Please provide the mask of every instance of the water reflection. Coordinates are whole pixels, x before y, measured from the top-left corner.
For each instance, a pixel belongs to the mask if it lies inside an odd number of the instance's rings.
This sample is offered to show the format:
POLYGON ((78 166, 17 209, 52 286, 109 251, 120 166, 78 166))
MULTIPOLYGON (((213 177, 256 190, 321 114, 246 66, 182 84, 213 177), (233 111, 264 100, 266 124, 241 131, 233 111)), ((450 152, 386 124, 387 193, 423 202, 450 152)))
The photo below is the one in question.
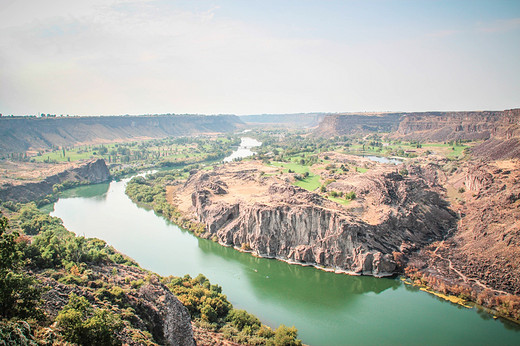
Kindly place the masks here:
POLYGON ((248 280, 256 296, 265 301, 270 300, 278 304, 291 304, 295 302, 306 305, 326 304, 328 308, 337 309, 342 309, 362 295, 368 293, 378 294, 390 288, 395 289, 401 285, 399 281, 392 279, 378 279, 373 277, 340 275, 310 267, 305 267, 297 265, 290 265, 284 262, 272 259, 259 258, 246 253, 242 253, 232 248, 220 246, 219 244, 199 238, 198 246, 205 253, 212 254, 230 260, 239 264, 243 274, 248 280), (323 295, 327 297, 324 303, 323 295))
POLYGON ((364 156, 364 157, 369 159, 370 160, 381 163, 387 163, 397 165, 402 163, 404 161, 398 159, 383 157, 382 156, 366 155, 368 156, 364 156))
POLYGON ((78 197, 89 198, 93 198, 99 200, 105 199, 107 193, 109 189, 110 183, 102 183, 98 184, 82 186, 76 188, 63 191, 60 198, 73 198, 78 197))

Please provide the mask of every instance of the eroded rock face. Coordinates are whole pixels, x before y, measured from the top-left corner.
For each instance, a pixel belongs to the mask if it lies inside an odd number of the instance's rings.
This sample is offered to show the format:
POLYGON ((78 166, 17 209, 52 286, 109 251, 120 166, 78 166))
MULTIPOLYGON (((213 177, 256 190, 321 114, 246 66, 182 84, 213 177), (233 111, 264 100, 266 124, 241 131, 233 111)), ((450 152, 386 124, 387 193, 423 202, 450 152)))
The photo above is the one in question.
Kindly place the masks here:
POLYGON ((108 180, 110 176, 109 171, 103 159, 97 159, 84 162, 47 177, 41 181, 21 181, 16 184, 8 183, 0 186, 0 201, 10 201, 26 203, 27 202, 37 200, 53 192, 53 186, 56 184, 61 184, 65 182, 79 182, 85 184, 90 183, 94 184, 104 182, 108 180))
POLYGON ((150 327, 155 340, 162 344, 167 345, 184 346, 195 345, 191 325, 191 319, 187 310, 177 298, 165 287, 159 284, 146 284, 141 287, 138 292, 139 304, 137 308, 140 312, 148 317, 147 320, 151 322, 150 327))
POLYGON ((409 113, 405 114, 399 125, 398 136, 402 138, 409 139, 437 141, 462 140, 472 140, 487 139, 493 137, 507 140, 520 135, 520 128, 518 122, 520 118, 520 109, 500 111, 458 112, 439 112, 409 113))
POLYGON ((391 132, 396 130, 399 125, 402 113, 382 113, 378 114, 342 114, 326 115, 313 133, 318 136, 331 137, 338 135, 348 135, 357 133, 380 132, 391 132))
POLYGON ((275 179, 259 178, 255 181, 253 172, 239 174, 233 173, 236 184, 251 184, 268 185, 266 194, 269 199, 255 198, 246 199, 220 198, 216 193, 224 196, 227 192, 225 168, 211 173, 195 173, 184 186, 185 191, 192 191, 192 214, 207 227, 207 237, 216 237, 221 244, 238 247, 249 248, 260 256, 275 258, 306 264, 313 264, 341 271, 364 275, 385 276, 392 275, 397 269, 393 254, 405 248, 412 249, 442 237, 450 228, 454 227, 456 219, 434 188, 436 177, 430 174, 431 181, 420 177, 426 169, 419 167, 410 167, 410 175, 406 178, 395 172, 378 172, 359 176, 355 187, 358 198, 353 207, 344 207, 317 194, 275 179), (373 214, 378 216, 368 219, 373 214))

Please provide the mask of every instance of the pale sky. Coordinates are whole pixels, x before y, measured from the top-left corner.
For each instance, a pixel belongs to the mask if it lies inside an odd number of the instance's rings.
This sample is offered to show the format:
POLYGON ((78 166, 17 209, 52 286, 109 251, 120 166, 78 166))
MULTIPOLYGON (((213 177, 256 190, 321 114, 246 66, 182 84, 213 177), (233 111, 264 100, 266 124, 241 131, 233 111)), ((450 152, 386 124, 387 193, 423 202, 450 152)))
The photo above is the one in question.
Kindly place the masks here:
POLYGON ((425 1, 315 0, 208 1, 100 0, 79 1, 67 0, 0 0, 0 113, 19 115, 44 113, 86 115, 151 114, 165 113, 236 114, 369 111, 499 110, 520 107, 520 1, 436 0, 425 1))

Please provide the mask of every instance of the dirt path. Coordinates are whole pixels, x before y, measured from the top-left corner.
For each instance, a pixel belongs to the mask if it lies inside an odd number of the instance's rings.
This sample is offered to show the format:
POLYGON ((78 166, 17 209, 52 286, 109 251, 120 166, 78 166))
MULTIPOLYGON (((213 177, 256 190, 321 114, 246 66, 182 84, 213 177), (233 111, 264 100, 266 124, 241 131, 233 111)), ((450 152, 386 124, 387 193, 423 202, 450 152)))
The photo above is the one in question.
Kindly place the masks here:
POLYGON ((470 278, 454 267, 452 262, 450 258, 445 258, 437 252, 444 244, 446 239, 447 239, 451 236, 452 232, 456 231, 461 226, 462 220, 459 212, 459 220, 457 228, 451 228, 444 237, 442 241, 438 245, 433 252, 433 255, 442 260, 448 262, 448 268, 459 275, 465 283, 473 282, 485 290, 489 290, 495 292, 495 293, 508 294, 507 292, 501 290, 497 290, 489 287, 478 280, 479 279, 470 278))
POLYGON ((489 290, 495 292, 495 293, 508 294, 507 292, 501 290, 497 290, 489 287, 478 280, 479 279, 470 278, 454 267, 452 262, 450 258, 445 258, 441 255, 436 252, 444 245, 445 240, 449 237, 451 232, 455 230, 455 228, 451 228, 448 232, 444 238, 435 249, 432 254, 443 261, 447 261, 449 269, 458 274, 462 279, 466 283, 472 282, 476 284, 485 290, 489 290))

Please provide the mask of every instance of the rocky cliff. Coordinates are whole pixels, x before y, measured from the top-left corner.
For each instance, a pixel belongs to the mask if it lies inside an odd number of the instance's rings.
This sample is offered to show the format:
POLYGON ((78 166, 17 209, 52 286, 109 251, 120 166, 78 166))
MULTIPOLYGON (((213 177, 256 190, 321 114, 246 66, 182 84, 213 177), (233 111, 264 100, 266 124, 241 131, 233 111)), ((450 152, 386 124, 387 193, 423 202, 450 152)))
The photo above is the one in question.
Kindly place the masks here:
POLYGON ((397 269, 394 252, 405 252, 440 238, 455 224, 455 217, 448 209, 435 190, 436 183, 421 177, 423 170, 419 167, 410 167, 410 174, 407 178, 388 169, 360 176, 354 186, 349 186, 351 179, 336 182, 336 188, 356 189, 358 196, 356 202, 346 207, 273 177, 263 177, 259 169, 245 169, 239 164, 219 168, 214 172, 197 172, 176 193, 180 200, 186 195, 191 194, 192 205, 187 208, 196 219, 207 226, 206 237, 216 238, 221 244, 249 249, 261 256, 281 259, 302 264, 308 264, 356 274, 380 276, 392 275, 397 269), (257 186, 246 198, 236 198, 237 189, 244 189, 245 186, 257 186))
POLYGON ((24 152, 30 150, 48 149, 58 146, 70 146, 80 143, 101 143, 150 138, 162 138, 172 136, 182 136, 206 133, 217 133, 231 132, 244 123, 237 117, 230 115, 213 116, 191 115, 160 115, 156 116, 120 116, 86 117, 34 118, 20 117, 16 118, 0 117, 0 157, 11 152, 24 152))
MULTIPOLYGON (((53 192, 53 187, 57 184, 84 184, 106 182, 109 178, 110 174, 104 160, 99 159, 71 164, 65 164, 65 166, 52 166, 59 171, 41 178, 41 180, 36 179, 20 180, 4 180, 0 187, 0 201, 28 202, 37 200, 53 192)), ((42 164, 34 166, 34 169, 41 168, 42 164)))
POLYGON ((500 111, 454 112, 436 112, 414 113, 404 114, 399 126, 397 133, 400 138, 436 142, 440 141, 463 140, 485 140, 492 137, 498 139, 507 140, 520 136, 520 109, 500 111))
POLYGON ((400 113, 379 113, 375 114, 340 114, 328 115, 323 118, 318 127, 313 133, 318 136, 329 137, 340 135, 349 135, 358 133, 381 132, 391 132, 397 130, 402 114, 400 113))

